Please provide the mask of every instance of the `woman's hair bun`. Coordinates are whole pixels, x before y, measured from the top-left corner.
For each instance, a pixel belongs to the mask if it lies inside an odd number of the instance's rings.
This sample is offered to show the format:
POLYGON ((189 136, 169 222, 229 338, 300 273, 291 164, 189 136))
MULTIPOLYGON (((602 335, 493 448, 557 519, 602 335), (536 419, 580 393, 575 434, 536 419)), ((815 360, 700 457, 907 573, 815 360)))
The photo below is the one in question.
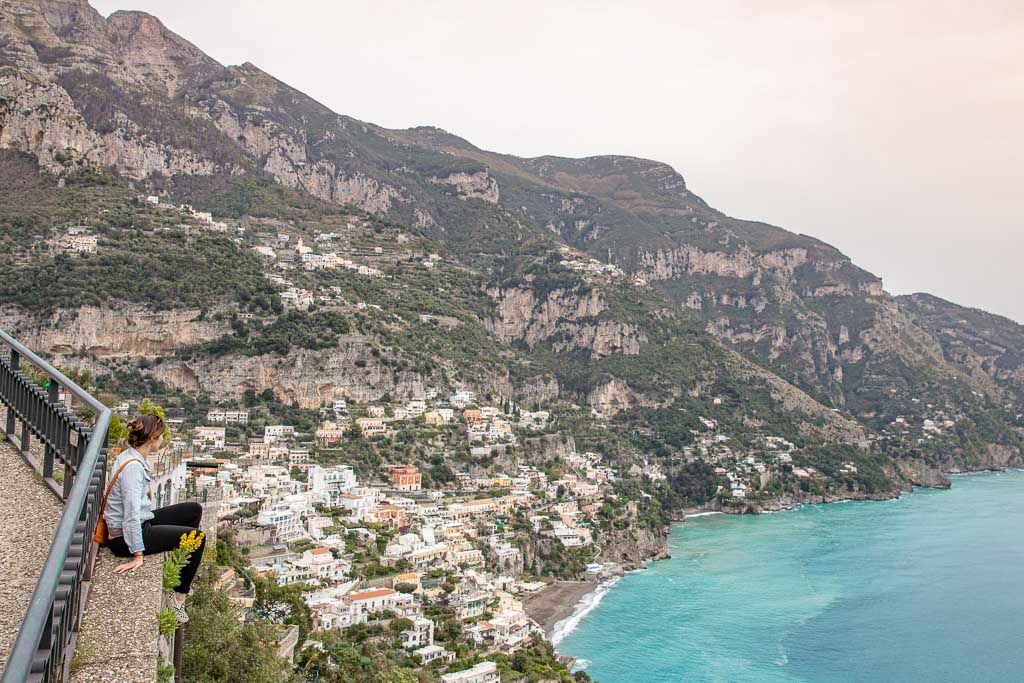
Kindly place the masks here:
POLYGON ((127 439, 128 445, 132 447, 138 447, 150 441, 156 433, 163 434, 165 427, 164 422, 158 415, 148 414, 132 420, 127 425, 129 432, 127 439))

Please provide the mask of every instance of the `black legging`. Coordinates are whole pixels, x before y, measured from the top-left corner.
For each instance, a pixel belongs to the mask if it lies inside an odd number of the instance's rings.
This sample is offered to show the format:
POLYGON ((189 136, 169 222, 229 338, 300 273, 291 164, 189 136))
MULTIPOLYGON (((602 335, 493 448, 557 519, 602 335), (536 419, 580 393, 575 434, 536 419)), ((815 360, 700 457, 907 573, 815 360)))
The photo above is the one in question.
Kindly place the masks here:
MULTIPOLYGON (((203 510, 199 503, 187 502, 154 509, 154 518, 143 523, 142 532, 144 547, 144 555, 148 555, 170 551, 179 547, 181 536, 199 528, 203 510)), ((201 561, 205 543, 205 535, 198 549, 192 553, 188 564, 181 570, 179 586, 173 590, 178 593, 187 594, 201 561)), ((133 556, 122 536, 111 539, 108 546, 115 556, 128 557, 133 556)))

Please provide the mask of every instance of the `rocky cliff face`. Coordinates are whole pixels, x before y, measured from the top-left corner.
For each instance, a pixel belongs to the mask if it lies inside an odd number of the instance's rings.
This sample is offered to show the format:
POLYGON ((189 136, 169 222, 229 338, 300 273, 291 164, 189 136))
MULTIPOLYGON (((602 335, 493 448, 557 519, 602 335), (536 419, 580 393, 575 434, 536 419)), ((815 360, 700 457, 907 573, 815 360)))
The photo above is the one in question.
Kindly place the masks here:
POLYGON ((598 541, 599 548, 596 561, 618 564, 625 572, 643 568, 647 562, 670 558, 667 547, 669 529, 649 529, 636 524, 635 516, 627 529, 613 531, 602 536, 598 541))
POLYGON ((226 333, 229 329, 225 323, 200 318, 200 309, 177 309, 170 311, 152 311, 140 306, 130 305, 116 308, 83 307, 77 310, 64 310, 44 318, 26 316, 24 311, 8 307, 0 310, 0 327, 9 330, 29 346, 57 356, 88 354, 100 359, 119 358, 152 358, 171 355, 179 348, 212 340, 226 333))
POLYGON ((493 322, 493 328, 497 337, 503 341, 523 341, 531 348, 541 342, 550 341, 555 351, 561 352, 579 349, 589 351, 593 358, 603 358, 614 354, 637 355, 642 344, 647 342, 647 336, 634 325, 598 318, 607 307, 597 291, 582 292, 558 289, 539 296, 531 287, 518 287, 506 289, 494 289, 488 292, 497 304, 497 314, 493 322))
MULTIPOLYGON (((150 122, 129 115, 130 107, 115 105, 120 98, 132 98, 136 111, 153 98, 172 97, 190 80, 202 78, 220 67, 196 48, 164 28, 154 17, 136 12, 117 12, 106 21, 83 0, 48 0, 44 2, 6 2, 0 17, 0 147, 32 152, 39 157, 41 165, 54 173, 83 162, 114 168, 125 177, 141 180, 150 175, 208 175, 217 167, 201 147, 169 144, 153 133, 150 122), (109 85, 108 92, 92 94, 97 99, 107 98, 108 102, 76 101, 60 83, 70 81, 80 82, 93 75, 109 85), (94 112, 103 109, 103 125, 87 120, 82 111, 94 112)), ((180 115, 190 115, 185 107, 180 115)))
POLYGON ((0 148, 15 149, 36 154, 43 169, 56 173, 88 163, 115 169, 124 177, 141 180, 153 174, 170 175, 208 175, 214 172, 215 165, 194 152, 149 140, 132 121, 122 116, 116 118, 116 129, 101 133, 90 128, 66 91, 56 84, 17 74, 0 74, 0 148))
POLYGON ((794 248, 758 254, 746 247, 732 253, 720 251, 706 251, 691 245, 686 245, 671 249, 660 249, 654 252, 641 251, 639 273, 649 280, 668 280, 684 275, 714 275, 741 279, 756 276, 753 281, 755 285, 760 283, 764 271, 791 277, 796 269, 808 262, 808 251, 804 248, 794 248))
POLYGON ((644 400, 644 398, 629 387, 628 383, 620 379, 612 379, 595 388, 587 397, 587 403, 606 417, 613 417, 623 411, 643 405, 656 405, 656 403, 644 400))
MULTIPOLYGON (((388 394, 398 399, 420 396, 428 386, 438 386, 440 377, 397 368, 381 360, 379 339, 350 334, 328 352, 294 349, 287 356, 273 355, 251 356, 205 356, 195 360, 183 361, 175 354, 184 349, 215 340, 231 332, 228 322, 214 320, 213 316, 201 317, 199 308, 155 312, 136 305, 112 308, 83 307, 77 310, 63 310, 41 319, 13 306, 0 309, 0 325, 30 346, 63 362, 85 367, 103 374, 109 370, 108 363, 122 359, 160 361, 149 365, 144 373, 174 388, 189 392, 201 391, 217 399, 238 399, 247 389, 259 393, 270 388, 281 401, 304 408, 317 408, 341 395, 356 401, 375 401, 388 394)), ((476 378, 480 384, 471 384, 472 388, 511 397, 515 390, 506 374, 476 378)), ((554 378, 541 376, 520 391, 540 402, 550 400, 558 391, 554 378)))
POLYGON ((249 389, 258 393, 270 388, 279 400, 288 404, 296 403, 303 408, 317 408, 341 395, 355 401, 375 401, 388 394, 397 399, 410 398, 423 393, 432 379, 413 372, 397 372, 377 361, 371 353, 372 345, 364 338, 353 337, 345 340, 329 353, 294 349, 288 356, 224 357, 197 362, 171 361, 155 366, 151 371, 155 378, 187 391, 201 390, 217 399, 235 399, 249 389))
POLYGON ((484 170, 474 173, 459 172, 450 174, 444 177, 432 177, 427 180, 434 184, 447 185, 453 187, 461 199, 467 199, 476 198, 491 204, 498 204, 500 194, 497 181, 484 170))
POLYGON ((922 328, 928 331, 938 344, 938 350, 946 359, 977 379, 989 379, 1019 395, 1024 394, 1024 326, 1006 318, 975 309, 960 306, 927 294, 915 294, 897 298, 900 308, 922 328))

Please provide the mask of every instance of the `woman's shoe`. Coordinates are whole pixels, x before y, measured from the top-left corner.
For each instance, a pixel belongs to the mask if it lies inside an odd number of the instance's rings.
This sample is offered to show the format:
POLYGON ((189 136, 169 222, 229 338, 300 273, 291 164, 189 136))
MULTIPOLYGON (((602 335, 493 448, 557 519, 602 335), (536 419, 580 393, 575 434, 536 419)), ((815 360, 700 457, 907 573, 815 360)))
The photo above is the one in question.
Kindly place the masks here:
POLYGON ((189 617, 185 609, 184 604, 178 604, 175 598, 175 594, 173 591, 169 593, 169 598, 171 603, 171 607, 175 612, 176 620, 178 625, 182 625, 188 623, 189 617))

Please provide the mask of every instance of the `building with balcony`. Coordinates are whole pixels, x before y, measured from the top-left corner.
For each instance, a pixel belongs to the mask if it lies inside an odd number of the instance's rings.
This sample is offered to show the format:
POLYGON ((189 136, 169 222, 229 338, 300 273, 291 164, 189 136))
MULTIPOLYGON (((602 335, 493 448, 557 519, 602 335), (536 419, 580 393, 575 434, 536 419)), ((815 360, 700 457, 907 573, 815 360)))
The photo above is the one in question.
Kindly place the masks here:
POLYGON ((422 476, 419 470, 416 466, 408 465, 406 466, 397 466, 390 468, 389 474, 392 488, 401 491, 417 491, 421 489, 422 476))
POLYGON ((310 494, 317 500, 325 504, 333 506, 341 506, 341 494, 348 494, 355 488, 357 483, 356 476, 352 468, 346 465, 327 467, 312 465, 308 471, 307 481, 310 494))
POLYGON ((225 427, 203 426, 199 426, 194 430, 192 444, 198 448, 204 450, 212 448, 216 450, 225 446, 225 427))
POLYGON ((257 524, 270 531, 272 538, 278 542, 288 542, 302 538, 305 534, 300 514, 286 504, 279 503, 269 508, 260 511, 257 516, 257 524))

